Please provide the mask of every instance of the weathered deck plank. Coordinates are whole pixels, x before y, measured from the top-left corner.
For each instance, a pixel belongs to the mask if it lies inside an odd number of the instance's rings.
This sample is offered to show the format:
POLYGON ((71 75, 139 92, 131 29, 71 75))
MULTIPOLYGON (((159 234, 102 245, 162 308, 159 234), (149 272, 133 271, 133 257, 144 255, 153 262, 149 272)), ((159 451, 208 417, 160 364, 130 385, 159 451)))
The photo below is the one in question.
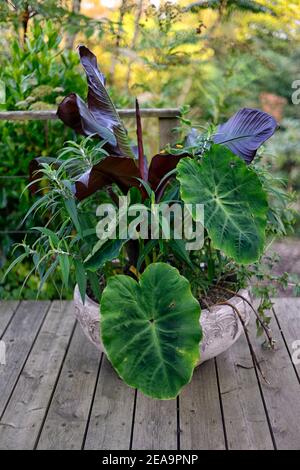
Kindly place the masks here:
POLYGON ((279 298, 275 300, 275 306, 274 306, 277 319, 291 357, 295 356, 294 361, 294 366, 297 371, 299 378, 300 376, 300 298, 279 298))
POLYGON ((221 355, 216 359, 217 363, 221 397, 228 445, 228 449, 233 450, 273 450, 274 448, 259 386, 246 339, 243 335, 227 352, 221 355))
POLYGON ((51 307, 34 346, 29 356, 0 424, 0 449, 33 449, 37 438, 53 391, 75 322, 75 318, 73 314, 73 306, 71 302, 52 302, 51 307))
POLYGON ((103 357, 99 378, 95 395, 87 434, 85 444, 85 449, 94 450, 100 449, 115 450, 128 450, 130 446, 130 442, 134 404, 135 391, 123 383, 111 366, 106 357, 103 357))
MULTIPOLYGON (((275 319, 272 320, 272 329, 277 342, 276 347, 276 351, 271 351, 263 350, 258 341, 252 341, 255 351, 270 385, 266 384, 259 375, 259 378, 270 422, 276 445, 278 450, 300 450, 300 386, 288 352, 275 319)), ((256 328, 253 321, 249 329, 251 330, 253 339, 255 338, 256 328)))
POLYGON ((0 339, 12 318, 20 302, 16 301, 6 301, 8 302, 1 301, 0 304, 0 339))
POLYGON ((24 301, 19 306, 2 339, 6 345, 6 366, 0 366, 0 415, 1 417, 18 378, 33 344, 50 306, 50 302, 44 302, 24 301))
POLYGON ((67 450, 76 449, 81 449, 83 443, 93 395, 96 384, 98 370, 101 356, 93 344, 89 342, 78 324, 77 324, 57 385, 38 443, 37 449, 63 449, 67 450))
POLYGON ((137 395, 135 417, 134 423, 132 449, 145 450, 177 450, 177 405, 176 400, 159 401, 148 398, 138 392, 137 395))
POLYGON ((7 344, 7 366, 0 366, 0 410, 2 417, 0 428, 0 449, 31 449, 37 443, 38 449, 91 449, 124 450, 129 448, 131 441, 133 449, 158 450, 177 449, 178 444, 182 450, 221 449, 273 449, 272 437, 277 449, 300 449, 300 364, 292 364, 293 342, 300 340, 300 299, 286 298, 275 300, 276 320, 272 323, 274 334, 277 340, 277 352, 264 351, 255 337, 254 321, 250 328, 256 353, 271 384, 267 385, 255 372, 246 341, 243 337, 226 353, 196 369, 192 382, 184 389, 179 399, 180 409, 178 414, 176 400, 162 402, 149 399, 138 393, 126 386, 112 369, 105 357, 101 357, 93 345, 89 343, 77 325, 73 337, 74 322, 71 303, 63 303, 65 310, 61 311, 58 302, 54 302, 49 310, 50 302, 0 302, 0 336, 7 344), (178 424, 181 430, 178 438, 178 424))
POLYGON ((214 360, 210 360, 199 367, 195 370, 192 381, 183 391, 180 397, 180 426, 181 430, 180 439, 182 450, 224 450, 226 447, 219 395, 217 378, 214 360))

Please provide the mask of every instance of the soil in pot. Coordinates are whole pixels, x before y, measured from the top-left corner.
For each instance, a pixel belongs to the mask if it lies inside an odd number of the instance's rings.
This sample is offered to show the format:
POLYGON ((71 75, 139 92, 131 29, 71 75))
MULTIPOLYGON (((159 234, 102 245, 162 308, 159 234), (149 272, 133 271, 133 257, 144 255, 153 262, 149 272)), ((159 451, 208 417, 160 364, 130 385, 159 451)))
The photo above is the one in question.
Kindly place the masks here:
MULTIPOLYGON (((193 292, 193 294, 197 299, 200 303, 201 309, 206 309, 211 307, 221 302, 225 302, 229 300, 233 297, 234 293, 238 291, 236 287, 235 278, 231 279, 227 277, 224 281, 218 284, 211 287, 207 292, 205 296, 201 294, 200 296, 193 292)), ((92 300, 98 304, 98 300, 96 299, 90 284, 88 282, 87 289, 87 296, 92 300)), ((99 283, 101 292, 105 289, 106 283, 104 276, 101 276, 99 283)), ((137 280, 133 273, 128 270, 126 274, 137 280)))

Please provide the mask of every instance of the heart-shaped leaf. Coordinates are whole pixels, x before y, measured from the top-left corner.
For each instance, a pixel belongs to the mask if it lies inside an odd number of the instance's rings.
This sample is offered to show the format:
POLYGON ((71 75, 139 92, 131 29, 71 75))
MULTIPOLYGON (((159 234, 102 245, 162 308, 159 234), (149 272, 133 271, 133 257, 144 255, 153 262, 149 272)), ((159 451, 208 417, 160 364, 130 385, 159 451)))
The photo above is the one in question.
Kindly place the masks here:
POLYGON ((233 153, 241 157, 249 164, 253 159, 259 147, 268 139, 273 135, 277 127, 277 121, 270 115, 257 109, 244 108, 239 111, 225 123, 218 126, 217 132, 213 137, 214 143, 226 145, 233 153))
POLYGON ((181 186, 181 195, 184 202, 194 204, 204 204, 204 224, 215 248, 219 249, 239 263, 248 264, 257 260, 263 251, 265 239, 265 232, 268 207, 266 195, 259 179, 252 168, 248 167, 242 160, 234 155, 223 146, 213 145, 200 163, 190 158, 183 159, 179 164, 177 177, 181 186))
POLYGON ((110 361, 122 379, 129 385, 138 389, 148 396, 159 399, 168 399, 175 398, 183 386, 191 380, 193 370, 199 359, 199 343, 201 339, 201 330, 199 322, 200 308, 198 301, 192 296, 189 282, 174 268, 164 263, 157 263, 148 266, 140 278, 139 284, 129 276, 119 275, 110 278, 101 298, 101 329, 103 343, 110 361))

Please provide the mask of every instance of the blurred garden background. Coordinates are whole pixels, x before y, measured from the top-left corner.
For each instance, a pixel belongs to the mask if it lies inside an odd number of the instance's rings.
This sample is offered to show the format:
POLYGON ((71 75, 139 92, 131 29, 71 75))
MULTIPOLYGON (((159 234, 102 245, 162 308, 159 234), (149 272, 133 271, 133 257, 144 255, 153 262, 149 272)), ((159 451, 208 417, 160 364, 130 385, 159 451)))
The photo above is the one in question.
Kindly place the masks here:
MULTIPOLYGON (((300 103, 300 93, 296 93, 300 85, 300 1, 266 0, 211 0, 194 2, 190 0, 167 1, 161 0, 73 0, 66 1, 40 0, 0 0, 0 111, 54 109, 66 94, 74 91, 84 98, 87 90, 84 76, 76 51, 76 45, 83 42, 96 54, 114 101, 119 108, 132 108, 137 96, 142 107, 181 107, 183 125, 221 122, 243 107, 257 107, 272 114, 281 126, 264 150, 264 157, 295 194, 295 218, 298 213, 300 181, 300 103)), ((39 279, 30 274, 27 287, 21 291, 22 283, 32 268, 26 262, 12 270, 4 282, 2 277, 12 256, 12 244, 21 241, 33 223, 29 218, 23 224, 23 218, 33 201, 26 188, 27 183, 28 165, 31 159, 38 156, 55 156, 66 140, 77 137, 59 121, 32 121, 16 122, 0 120, 0 299, 35 298, 39 279)), ((283 253, 284 263, 280 269, 300 273, 299 222, 288 244, 278 243, 278 250, 283 253)), ((149 154, 157 149, 154 126, 158 124, 150 119, 145 122, 146 145, 149 154)), ((55 298, 57 294, 52 282, 45 282, 40 298, 55 298)), ((43 221, 34 220, 34 225, 42 225, 43 221)))

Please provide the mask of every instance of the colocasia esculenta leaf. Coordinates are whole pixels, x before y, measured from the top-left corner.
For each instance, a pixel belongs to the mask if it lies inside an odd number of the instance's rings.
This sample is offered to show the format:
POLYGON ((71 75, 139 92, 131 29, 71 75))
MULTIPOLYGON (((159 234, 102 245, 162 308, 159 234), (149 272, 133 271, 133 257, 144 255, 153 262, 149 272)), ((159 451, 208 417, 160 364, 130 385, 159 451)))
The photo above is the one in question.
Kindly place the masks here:
POLYGON ((103 292, 101 302, 101 335, 108 358, 122 379, 129 385, 140 390, 146 395, 159 399, 172 399, 178 395, 182 387, 188 383, 191 379, 194 368, 199 360, 199 345, 202 335, 199 319, 200 315, 200 304, 192 295, 189 281, 179 274, 178 270, 165 263, 156 263, 148 266, 141 276, 139 282, 128 276, 122 275, 116 275, 109 278, 107 285, 103 292))
POLYGON ((183 158, 177 166, 178 171, 177 178, 180 182, 181 196, 186 204, 204 204, 204 225, 215 248, 220 250, 240 264, 247 264, 257 261, 262 253, 264 248, 268 206, 266 194, 258 177, 251 167, 247 166, 244 161, 236 156, 224 146, 214 144, 200 162, 190 158, 183 158))

